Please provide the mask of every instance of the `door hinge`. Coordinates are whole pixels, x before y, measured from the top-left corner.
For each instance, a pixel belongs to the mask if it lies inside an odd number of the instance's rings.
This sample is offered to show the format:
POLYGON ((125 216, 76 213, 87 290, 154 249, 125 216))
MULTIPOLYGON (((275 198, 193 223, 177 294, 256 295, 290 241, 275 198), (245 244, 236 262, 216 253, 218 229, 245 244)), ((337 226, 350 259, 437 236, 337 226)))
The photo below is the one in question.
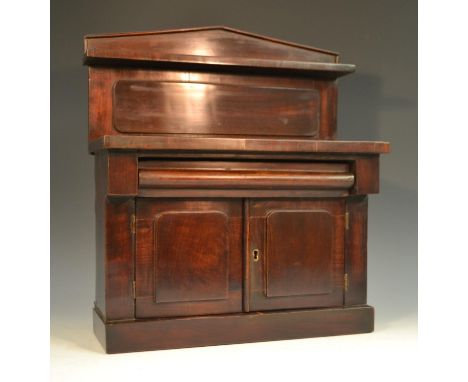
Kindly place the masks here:
POLYGON ((345 215, 345 229, 348 230, 349 228, 349 212, 346 212, 345 215))
POLYGON ((347 291, 348 291, 349 283, 348 278, 348 274, 346 273, 344 273, 344 290, 347 291))
POLYGON ((134 280, 132 283, 132 293, 133 299, 136 299, 136 283, 134 280))
POLYGON ((136 218, 135 214, 132 214, 131 217, 130 230, 131 228, 131 234, 135 234, 136 230, 136 218))

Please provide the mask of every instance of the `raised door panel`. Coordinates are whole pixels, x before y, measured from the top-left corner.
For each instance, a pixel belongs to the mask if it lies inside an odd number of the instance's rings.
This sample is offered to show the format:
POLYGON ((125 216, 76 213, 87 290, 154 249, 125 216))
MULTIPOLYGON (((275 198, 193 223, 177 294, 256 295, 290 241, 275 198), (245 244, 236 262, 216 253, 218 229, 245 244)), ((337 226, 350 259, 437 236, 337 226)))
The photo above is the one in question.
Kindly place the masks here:
POLYGON ((241 253, 242 235, 242 201, 199 201, 195 200, 187 201, 142 199, 137 201, 136 240, 136 317, 154 317, 213 314, 218 313, 239 312, 242 308, 242 284, 241 280, 242 268, 241 253))
POLYGON ((328 211, 320 210, 278 210, 270 213, 266 218, 266 268, 266 297, 277 297, 322 294, 330 294, 332 287, 332 268, 333 218, 328 211))
POLYGON ((344 200, 306 200, 302 199, 269 201, 253 200, 249 203, 249 222, 248 259, 250 284, 249 307, 251 311, 260 310, 338 306, 343 304, 344 256, 344 200))
POLYGON ((155 262, 155 302, 175 302, 219 300, 225 300, 228 296, 228 264, 229 250, 227 238, 228 230, 228 216, 219 211, 181 212, 164 212, 156 217, 154 224, 155 262))

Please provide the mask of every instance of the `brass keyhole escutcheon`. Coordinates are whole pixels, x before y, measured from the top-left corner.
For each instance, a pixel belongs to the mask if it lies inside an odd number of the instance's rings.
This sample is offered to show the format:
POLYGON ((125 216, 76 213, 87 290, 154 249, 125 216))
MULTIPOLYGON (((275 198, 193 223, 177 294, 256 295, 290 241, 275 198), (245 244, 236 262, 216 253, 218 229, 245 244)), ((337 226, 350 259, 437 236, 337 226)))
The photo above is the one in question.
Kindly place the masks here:
POLYGON ((253 249, 252 254, 254 263, 258 261, 260 256, 260 252, 259 249, 253 249))

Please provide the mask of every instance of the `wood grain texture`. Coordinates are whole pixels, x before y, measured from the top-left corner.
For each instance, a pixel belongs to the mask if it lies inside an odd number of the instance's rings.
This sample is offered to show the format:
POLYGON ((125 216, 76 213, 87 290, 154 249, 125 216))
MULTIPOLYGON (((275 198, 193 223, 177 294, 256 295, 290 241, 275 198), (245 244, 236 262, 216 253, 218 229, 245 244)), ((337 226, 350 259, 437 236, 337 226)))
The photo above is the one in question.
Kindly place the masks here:
POLYGON ((270 210, 266 217, 265 276, 265 293, 267 298, 278 297, 316 295, 326 295, 332 293, 332 271, 334 226, 333 217, 327 210, 281 210, 270 210))
POLYGON ((136 196, 138 189, 138 182, 137 159, 136 155, 132 153, 119 153, 110 153, 108 157, 108 170, 107 174, 108 178, 107 194, 110 196, 136 196))
POLYGON ((320 92, 315 89, 300 89, 197 83, 120 80, 114 85, 113 102, 113 117, 115 129, 122 133, 137 134, 181 134, 267 136, 275 135, 282 136, 303 136, 314 137, 318 136, 320 109, 320 92))
POLYGON ((95 217, 95 298, 94 305, 102 312, 105 318, 106 304, 106 259, 105 216, 107 181, 107 152, 103 151, 94 155, 94 170, 95 192, 95 205, 94 207, 95 217))
POLYGON ((108 193, 109 173, 109 156, 106 152, 96 156, 95 162, 96 194, 95 210, 96 214, 96 299, 95 303, 106 319, 127 319, 134 316, 134 302, 132 294, 132 287, 134 270, 133 263, 133 239, 131 231, 131 221, 135 206, 134 198, 122 197, 110 197, 108 193))
POLYGON ((325 173, 301 172, 280 171, 268 172, 245 170, 230 171, 228 172, 220 170, 194 170, 190 169, 178 170, 153 169, 155 170, 140 170, 139 175, 139 184, 141 188, 169 188, 173 189, 186 188, 200 188, 215 189, 220 188, 243 189, 267 189, 271 188, 282 189, 349 189, 354 183, 354 176, 350 173, 325 173))
POLYGON ((262 190, 252 189, 218 189, 194 188, 192 189, 140 189, 138 196, 146 198, 175 198, 179 199, 184 198, 257 198, 289 198, 293 197, 302 198, 310 198, 314 197, 319 198, 342 197, 349 195, 348 189, 319 189, 315 190, 303 189, 266 189, 262 190))
POLYGON ((94 311, 93 324, 95 333, 108 353, 117 353, 215 345, 291 339, 311 337, 340 335, 372 332, 374 328, 374 309, 369 306, 358 306, 346 308, 334 308, 242 314, 220 315, 152 320, 141 320, 125 322, 104 323, 94 311))
POLYGON ((338 90, 336 81, 332 81, 328 83, 328 86, 324 87, 321 94, 320 112, 321 118, 319 138, 325 140, 333 140, 336 138, 337 130, 337 104, 338 90))
POLYGON ((356 176, 356 181, 352 191, 350 192, 354 194, 361 195, 370 194, 379 192, 379 155, 370 155, 359 158, 353 162, 353 171, 356 176))
POLYGON ((202 160, 198 161, 186 160, 181 161, 159 160, 148 158, 140 158, 138 163, 139 173, 139 196, 150 197, 199 197, 203 196, 228 197, 283 197, 300 196, 304 197, 319 196, 346 196, 354 182, 354 176, 350 173, 352 166, 348 161, 341 162, 323 161, 298 162, 232 161, 222 161, 202 160))
POLYGON ((238 200, 229 201, 211 200, 137 199, 136 241, 136 317, 153 317, 242 312, 242 202, 238 200))
POLYGON ((349 228, 346 232, 346 244, 345 271, 347 274, 348 285, 344 300, 345 305, 355 305, 366 304, 367 300, 367 218, 368 200, 367 196, 353 196, 346 199, 346 208, 349 215, 349 228))
POLYGON ((390 148, 389 143, 385 142, 371 141, 328 141, 300 139, 266 139, 246 138, 182 137, 160 136, 105 136, 90 143, 89 149, 93 153, 103 149, 122 150, 136 150, 157 152, 162 151, 216 152, 263 153, 325 153, 348 154, 381 154, 388 153, 390 148))
POLYGON ((194 160, 182 159, 176 160, 164 159, 160 159, 142 156, 138 161, 138 168, 147 170, 156 169, 172 169, 176 170, 185 169, 202 170, 209 169, 213 170, 231 172, 239 170, 252 170, 273 172, 284 172, 286 170, 292 174, 305 172, 341 174, 350 172, 352 167, 349 162, 329 161, 324 160, 320 161, 296 161, 282 162, 267 160, 245 161, 237 160, 216 160, 212 158, 209 160, 194 160))
POLYGON ((343 305, 344 257, 344 200, 309 200, 305 199, 269 200, 254 200, 249 201, 249 227, 248 250, 252 254, 257 248, 261 254, 257 262, 251 254, 248 265, 250 269, 250 311, 278 309, 306 308, 343 305))
POLYGON ((85 37, 85 62, 89 67, 88 149, 95 157, 96 205, 96 295, 93 326, 97 337, 109 353, 224 344, 368 332, 373 330, 374 312, 366 303, 367 284, 367 194, 379 192, 379 155, 391 151, 388 142, 337 141, 337 77, 354 71, 354 65, 340 64, 336 53, 222 27, 201 28, 85 37))
POLYGON ((222 26, 208 27, 146 32, 91 35, 85 36, 85 55, 90 56, 106 56, 121 58, 123 53, 128 58, 151 59, 164 59, 168 57, 187 56, 201 59, 201 57, 211 57, 219 59, 221 57, 235 57, 242 58, 246 57, 277 60, 285 59, 324 62, 335 62, 338 54, 330 51, 284 41, 222 26))
MULTIPOLYGON (((254 126, 260 136, 270 135, 274 136, 297 137, 298 133, 305 134, 312 138, 326 139, 333 136, 336 122, 336 111, 330 102, 330 97, 336 84, 333 80, 321 78, 299 78, 288 76, 261 75, 253 73, 213 73, 194 70, 157 69, 98 67, 89 67, 89 140, 92 141, 106 135, 117 135, 122 134, 114 123, 126 122, 125 132, 130 127, 127 123, 132 123, 136 129, 143 129, 145 133, 161 131, 177 135, 193 132, 207 136, 253 136, 254 132, 247 128, 254 126), (144 93, 151 98, 145 97, 142 106, 137 102, 142 100, 142 96, 125 101, 123 108, 114 102, 114 92, 116 85, 129 83, 166 84, 166 87, 159 87, 159 100, 164 100, 165 104, 154 104, 156 95, 147 88, 144 93), (209 96, 209 91, 201 92, 196 88, 204 84, 211 89, 231 89, 228 103, 226 97, 215 97, 209 96), (314 102, 309 102, 311 109, 309 113, 304 113, 292 103, 298 101, 298 94, 308 95, 314 102), (255 103, 262 111, 260 120, 254 121, 247 111, 251 111, 255 99, 255 103), (135 121, 133 111, 127 116, 123 112, 133 108, 140 112, 135 121), (186 90, 174 96, 172 87, 176 85, 186 90), (189 126, 171 125, 170 132, 168 122, 177 120, 189 126), (318 133, 311 130, 310 123, 320 125, 318 133), (216 105, 223 105, 222 110, 213 109, 213 99, 216 105), (243 114, 234 113, 241 107, 247 108, 243 114), (309 125, 299 126, 299 120, 309 121, 309 125), (169 101, 175 106, 174 110, 168 110, 169 101), (209 124, 210 119, 216 123, 221 122, 221 126, 209 124), (289 132, 287 128, 291 123, 296 127, 289 132), (159 110, 165 111, 165 114, 154 115, 159 110), (142 122, 152 122, 152 126, 145 126, 142 122), (187 113, 191 114, 192 121, 186 117, 187 113), (233 114, 227 114, 228 106, 233 114), (253 99, 253 88, 257 96, 253 99), (117 122, 113 111, 117 111, 117 122), (285 125, 282 129, 276 132, 277 128, 285 125), (263 89, 269 89, 268 96, 263 89), (222 128, 229 125, 232 129, 222 128), (275 126, 268 126, 272 121, 275 126), (174 105, 175 98, 179 101, 174 105), (233 94, 232 89, 238 89, 233 94)), ((300 105, 305 106, 307 102, 299 100, 300 105)))
POLYGON ((133 237, 130 229, 131 225, 132 214, 134 213, 135 203, 133 199, 112 199, 108 198, 106 204, 106 226, 105 230, 106 234, 106 306, 106 317, 110 319, 124 319, 134 316, 134 302, 132 294, 132 287, 134 271, 133 260, 133 237))
POLYGON ((242 250, 243 250, 242 256, 243 268, 243 312, 250 312, 250 301, 251 277, 250 268, 249 264, 251 255, 250 250, 249 240, 250 236, 250 229, 249 224, 247 224, 250 214, 249 199, 243 199, 243 240, 242 242, 243 246, 242 250))
POLYGON ((216 300, 223 300, 228 298, 229 274, 228 217, 225 213, 218 211, 176 211, 172 212, 164 212, 155 216, 154 225, 154 272, 155 279, 154 294, 156 303, 162 303, 216 300))
POLYGON ((354 65, 338 63, 338 53, 285 41, 225 27, 205 27, 188 29, 138 33, 86 36, 84 43, 85 63, 89 65, 105 64, 115 66, 125 64, 131 64, 179 67, 193 66, 223 69, 249 68, 251 70, 264 70, 269 69, 278 72, 298 72, 304 75, 311 71, 323 76, 336 77, 350 73, 356 69, 354 65))

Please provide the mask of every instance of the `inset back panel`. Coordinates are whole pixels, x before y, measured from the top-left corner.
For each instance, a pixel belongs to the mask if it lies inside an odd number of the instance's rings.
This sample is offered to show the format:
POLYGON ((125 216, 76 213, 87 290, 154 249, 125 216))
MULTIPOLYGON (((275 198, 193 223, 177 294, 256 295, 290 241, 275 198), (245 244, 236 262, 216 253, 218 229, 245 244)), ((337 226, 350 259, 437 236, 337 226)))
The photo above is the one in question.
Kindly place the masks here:
POLYGON ((122 133, 137 134, 175 134, 250 135, 307 136, 312 137, 318 135, 320 98, 319 90, 313 89, 301 89, 223 84, 122 80, 115 83, 113 95, 113 120, 115 129, 122 133))
POLYGON ((105 135, 175 135, 241 137, 266 137, 300 139, 334 139, 336 134, 336 81, 308 78, 251 74, 210 73, 206 72, 98 67, 89 67, 89 140, 93 141, 105 135))

